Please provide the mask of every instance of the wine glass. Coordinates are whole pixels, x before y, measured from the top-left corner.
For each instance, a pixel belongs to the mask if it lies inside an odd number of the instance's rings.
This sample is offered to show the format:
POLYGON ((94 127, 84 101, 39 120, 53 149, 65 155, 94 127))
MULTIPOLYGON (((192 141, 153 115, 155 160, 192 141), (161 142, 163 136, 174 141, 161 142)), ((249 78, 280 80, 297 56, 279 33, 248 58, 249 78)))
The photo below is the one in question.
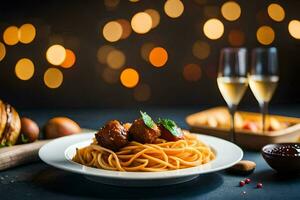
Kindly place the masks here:
POLYGON ((277 86, 279 80, 278 71, 278 67, 277 50, 274 46, 270 48, 256 48, 252 50, 252 56, 251 67, 249 77, 249 84, 253 94, 258 102, 259 103, 262 115, 262 132, 264 133, 266 128, 265 126, 266 116, 268 112, 268 105, 270 101, 277 86))
POLYGON ((244 48, 225 48, 221 50, 219 66, 217 82, 220 91, 222 95, 228 106, 231 117, 231 133, 230 140, 234 143, 236 139, 235 134, 235 127, 234 118, 237 107, 244 94, 246 90, 248 85, 247 72, 247 50, 244 48))

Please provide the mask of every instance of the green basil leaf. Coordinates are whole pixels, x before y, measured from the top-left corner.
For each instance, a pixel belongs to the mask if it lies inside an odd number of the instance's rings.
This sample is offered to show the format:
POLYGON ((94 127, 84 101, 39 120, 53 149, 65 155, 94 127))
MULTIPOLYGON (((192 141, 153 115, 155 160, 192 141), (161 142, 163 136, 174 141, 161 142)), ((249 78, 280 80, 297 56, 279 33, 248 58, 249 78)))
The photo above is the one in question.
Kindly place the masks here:
POLYGON ((145 112, 140 111, 140 113, 144 122, 146 126, 152 129, 155 127, 155 123, 149 115, 145 112))
POLYGON ((159 122, 158 123, 162 124, 164 128, 166 128, 170 133, 176 137, 180 137, 182 134, 181 130, 180 129, 174 121, 169 119, 159 119, 159 122))

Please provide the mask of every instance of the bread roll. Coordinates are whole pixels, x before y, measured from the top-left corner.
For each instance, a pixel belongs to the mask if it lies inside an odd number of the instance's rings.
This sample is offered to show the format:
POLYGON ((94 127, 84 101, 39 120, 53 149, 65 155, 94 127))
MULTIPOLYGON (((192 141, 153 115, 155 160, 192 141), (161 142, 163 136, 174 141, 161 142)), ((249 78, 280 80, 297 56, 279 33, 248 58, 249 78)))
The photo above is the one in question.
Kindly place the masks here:
POLYGON ((17 112, 12 106, 0 100, 0 146, 9 146, 14 145, 17 141, 20 134, 21 126, 19 114, 17 112))

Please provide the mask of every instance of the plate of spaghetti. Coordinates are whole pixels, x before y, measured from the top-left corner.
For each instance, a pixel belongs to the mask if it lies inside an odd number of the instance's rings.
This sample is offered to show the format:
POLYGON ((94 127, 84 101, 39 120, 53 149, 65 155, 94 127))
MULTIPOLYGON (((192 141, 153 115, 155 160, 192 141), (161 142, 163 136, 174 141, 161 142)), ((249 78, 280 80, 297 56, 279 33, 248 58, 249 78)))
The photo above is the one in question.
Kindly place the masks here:
POLYGON ((228 168, 241 160, 243 153, 239 147, 232 143, 215 137, 198 134, 194 134, 180 129, 174 121, 170 119, 159 119, 155 122, 150 116, 141 111, 141 117, 135 120, 131 123, 122 124, 117 120, 108 121, 98 132, 80 134, 63 137, 52 141, 41 148, 39 152, 40 158, 48 164, 61 169, 85 175, 89 179, 106 184, 124 186, 150 186, 167 185, 185 182, 196 178, 200 175, 217 171, 228 168))

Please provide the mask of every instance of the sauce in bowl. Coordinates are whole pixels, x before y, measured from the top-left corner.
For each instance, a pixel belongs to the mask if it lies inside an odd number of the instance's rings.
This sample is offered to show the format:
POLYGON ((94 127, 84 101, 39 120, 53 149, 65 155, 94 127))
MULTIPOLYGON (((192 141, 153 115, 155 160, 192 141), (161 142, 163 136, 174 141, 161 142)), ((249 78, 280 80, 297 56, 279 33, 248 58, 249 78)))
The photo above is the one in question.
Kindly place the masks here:
POLYGON ((267 145, 262 148, 262 153, 263 157, 265 160, 272 168, 281 173, 300 173, 300 143, 280 143, 278 144, 271 144, 267 145))
MULTIPOLYGON (((300 155, 300 144, 296 143, 287 143, 285 144, 280 144, 274 145, 270 148, 267 148, 263 151, 268 154, 282 156, 299 157, 300 155)), ((266 147, 268 147, 267 145, 266 147)))

